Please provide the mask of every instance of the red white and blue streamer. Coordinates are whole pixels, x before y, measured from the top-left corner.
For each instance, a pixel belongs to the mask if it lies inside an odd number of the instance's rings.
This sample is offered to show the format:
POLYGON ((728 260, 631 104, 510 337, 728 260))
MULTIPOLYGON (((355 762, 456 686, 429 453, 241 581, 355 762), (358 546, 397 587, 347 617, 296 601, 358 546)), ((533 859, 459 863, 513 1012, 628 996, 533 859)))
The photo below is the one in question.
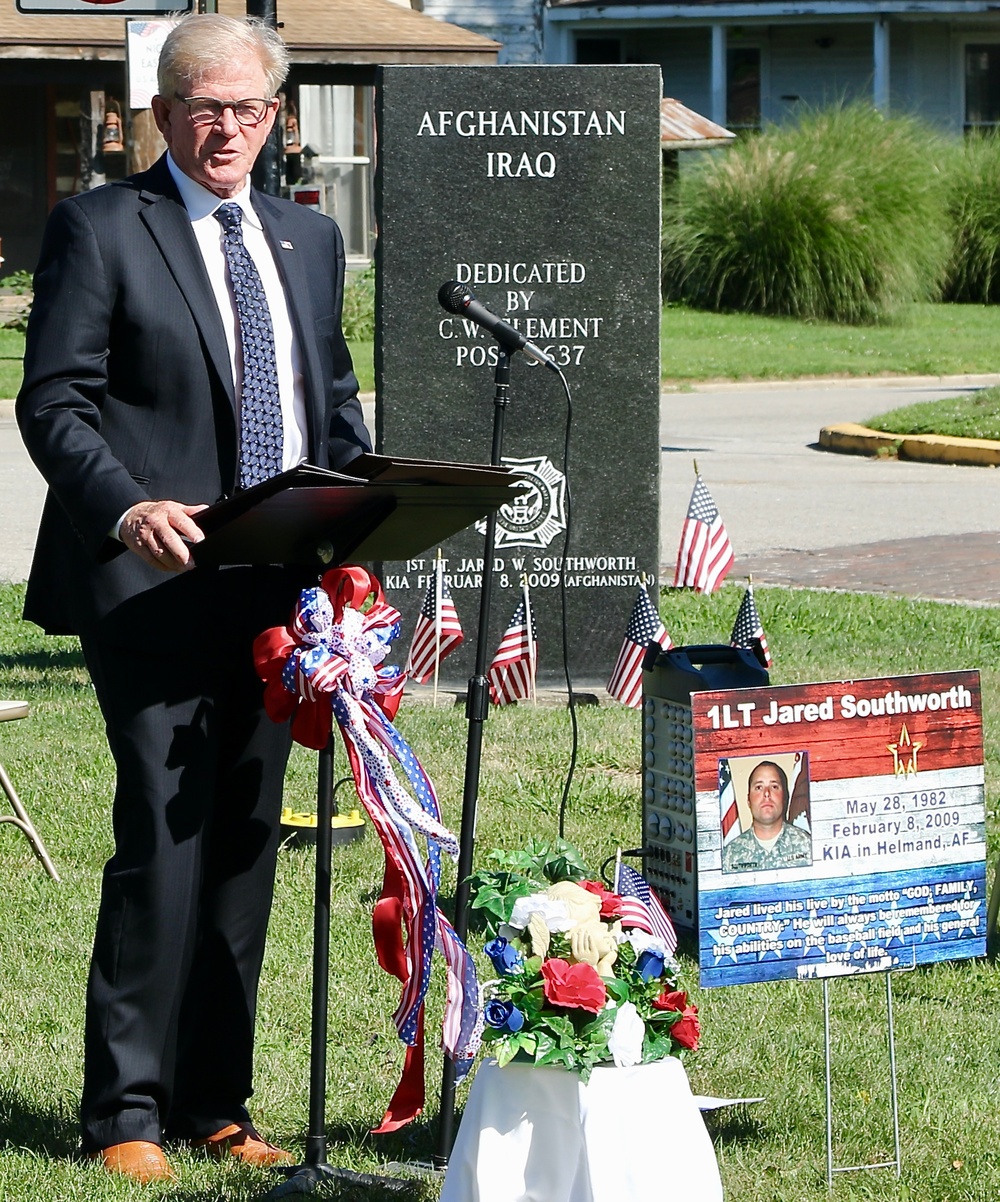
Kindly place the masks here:
POLYGON ((401 998, 393 1019, 408 1049, 401 1079, 377 1132, 391 1131, 414 1119, 423 1107, 423 1010, 435 947, 443 954, 448 974, 442 1044, 460 1080, 471 1066, 481 1033, 478 984, 473 959, 436 903, 442 853, 457 857, 458 840, 442 823, 435 788, 408 743, 392 724, 406 678, 399 668, 381 666, 400 630, 400 614, 384 600, 379 581, 362 567, 344 567, 326 572, 319 587, 303 590, 289 626, 266 629, 254 643, 255 665, 265 684, 264 703, 274 721, 291 720, 294 739, 319 751, 327 745, 335 719, 344 741, 358 795, 382 841, 386 857, 382 891, 372 916, 376 951, 380 965, 402 982, 401 998), (398 780, 393 764, 401 768, 410 792, 398 780), (418 836, 426 841, 426 853, 421 853, 418 836))

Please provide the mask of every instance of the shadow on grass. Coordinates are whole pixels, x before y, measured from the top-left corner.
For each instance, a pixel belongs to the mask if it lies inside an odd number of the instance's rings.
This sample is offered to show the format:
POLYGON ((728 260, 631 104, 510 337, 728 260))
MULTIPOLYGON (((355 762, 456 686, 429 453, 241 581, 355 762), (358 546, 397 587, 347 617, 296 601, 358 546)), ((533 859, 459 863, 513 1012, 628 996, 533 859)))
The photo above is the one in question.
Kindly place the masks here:
POLYGON ((762 1121, 748 1105, 738 1105, 710 1111, 704 1113, 704 1121, 713 1143, 719 1146, 742 1143, 763 1138, 765 1133, 765 1127, 762 1121))
MULTIPOLYGON (((375 1153, 379 1162, 387 1166, 385 1170, 369 1170, 373 1176, 384 1178, 385 1184, 355 1185, 341 1182, 336 1197, 356 1199, 360 1202, 379 1202, 395 1199, 404 1202, 429 1202, 437 1197, 443 1181, 443 1172, 432 1170, 432 1158, 437 1150, 439 1129, 438 1118, 435 1114, 429 1117, 420 1117, 399 1130, 385 1135, 375 1136, 365 1128, 347 1124, 332 1124, 328 1130, 330 1146, 328 1159, 331 1164, 338 1165, 338 1145, 345 1149, 361 1146, 375 1153)), ((434 1097, 435 1086, 428 1080, 427 1087, 428 1101, 434 1097)), ((456 1129, 461 1116, 460 1110, 456 1116, 456 1129)))
POLYGON ((24 1149, 48 1157, 73 1158, 79 1145, 79 1127, 76 1113, 69 1114, 56 1103, 41 1107, 27 1099, 16 1090, 0 1087, 0 1150, 24 1149))
POLYGON ((92 684, 79 647, 49 649, 45 648, 0 654, 0 671, 3 675, 4 683, 0 690, 5 696, 15 692, 31 692, 41 685, 46 692, 65 690, 71 693, 92 692, 92 684))
POLYGON ((35 649, 22 652, 10 652, 0 653, 0 668, 7 670, 19 668, 34 670, 51 670, 62 671, 85 669, 85 664, 82 652, 78 646, 69 648, 35 649))
MULTIPOLYGON (((375 1151, 380 1159, 389 1162, 400 1162, 429 1163, 437 1147, 438 1135, 438 1118, 436 1113, 429 1117, 421 1116, 398 1130, 382 1135, 375 1135, 362 1125, 332 1122, 326 1131, 331 1149, 331 1161, 336 1159, 336 1144, 348 1147, 366 1146, 375 1151)), ((429 1072, 426 1084, 427 1102, 435 1101, 438 1083, 432 1080, 429 1072)), ((461 1115, 460 1110, 456 1116, 456 1128, 461 1115)))

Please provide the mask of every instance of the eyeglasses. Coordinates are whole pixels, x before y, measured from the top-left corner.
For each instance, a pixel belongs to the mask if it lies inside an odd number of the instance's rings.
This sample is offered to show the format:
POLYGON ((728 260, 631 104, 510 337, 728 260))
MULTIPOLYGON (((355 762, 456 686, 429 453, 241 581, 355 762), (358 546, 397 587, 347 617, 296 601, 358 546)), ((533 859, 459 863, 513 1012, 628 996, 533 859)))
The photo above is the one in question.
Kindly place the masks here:
POLYGON ((196 125, 213 125, 221 119, 225 110, 231 109, 238 123, 243 126, 256 126, 263 120, 272 102, 261 98, 247 98, 236 101, 224 101, 211 97, 203 96, 185 97, 175 93, 175 98, 186 104, 192 122, 196 125))

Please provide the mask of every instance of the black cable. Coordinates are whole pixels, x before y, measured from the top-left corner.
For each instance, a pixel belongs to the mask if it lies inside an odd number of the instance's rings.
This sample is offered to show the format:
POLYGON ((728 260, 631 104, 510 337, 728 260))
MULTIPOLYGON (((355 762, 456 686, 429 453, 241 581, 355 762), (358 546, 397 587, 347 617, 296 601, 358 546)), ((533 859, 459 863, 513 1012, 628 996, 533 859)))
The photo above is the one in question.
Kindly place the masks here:
POLYGON ((642 848, 625 849, 610 855, 602 864, 600 870, 600 875, 605 884, 611 889, 614 883, 607 873, 607 869, 612 862, 616 861, 619 856, 623 858, 628 857, 645 857, 651 850, 650 848, 640 847, 642 848))
POLYGON ((564 439, 563 470, 566 481, 567 522, 563 542, 563 552, 560 570, 560 589, 563 663, 572 733, 571 755, 559 809, 558 838, 564 838, 566 810, 577 759, 579 735, 575 701, 569 663, 567 602, 566 589, 566 563, 570 544, 572 515, 572 501, 569 477, 570 439, 573 412, 571 391, 563 371, 557 371, 566 395, 567 411, 564 439))

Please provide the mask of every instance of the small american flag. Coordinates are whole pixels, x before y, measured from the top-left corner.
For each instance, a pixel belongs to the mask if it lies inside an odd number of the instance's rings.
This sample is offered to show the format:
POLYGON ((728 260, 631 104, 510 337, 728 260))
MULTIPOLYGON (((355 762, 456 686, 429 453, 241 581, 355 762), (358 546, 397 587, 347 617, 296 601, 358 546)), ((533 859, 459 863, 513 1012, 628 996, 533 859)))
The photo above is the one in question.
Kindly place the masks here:
POLYGON ((621 918, 623 926, 633 926, 650 934, 662 941, 669 955, 677 948, 677 935, 670 918, 666 911, 643 877, 628 865, 618 862, 615 892, 624 900, 624 911, 621 918))
POLYGON ((717 508, 699 473, 696 479, 683 528, 674 579, 674 587, 688 586, 699 592, 711 592, 718 589, 734 562, 733 548, 717 508))
POLYGON ((671 648, 673 644, 652 603, 645 588, 640 586, 627 626, 622 646, 607 686, 608 693, 630 708, 639 708, 642 703, 642 662, 649 643, 654 642, 665 648, 671 648))
POLYGON ((747 588, 740 605, 734 624, 731 636, 731 647, 754 649, 754 645, 758 643, 765 667, 770 667, 772 662, 760 616, 755 601, 752 583, 747 588))
POLYGON ((739 821, 738 805, 732 780, 731 768, 728 758, 721 758, 718 763, 718 772, 720 803, 722 814, 721 820, 722 842, 724 846, 741 833, 739 821))
POLYGON ((504 705, 514 701, 531 699, 534 695, 537 658, 536 634, 534 621, 525 586, 521 598, 487 672, 491 699, 494 704, 504 705))
POLYGON ((439 571, 429 583, 417 620, 406 666, 406 674, 419 683, 425 683, 433 674, 445 657, 462 643, 464 636, 449 589, 439 571))

